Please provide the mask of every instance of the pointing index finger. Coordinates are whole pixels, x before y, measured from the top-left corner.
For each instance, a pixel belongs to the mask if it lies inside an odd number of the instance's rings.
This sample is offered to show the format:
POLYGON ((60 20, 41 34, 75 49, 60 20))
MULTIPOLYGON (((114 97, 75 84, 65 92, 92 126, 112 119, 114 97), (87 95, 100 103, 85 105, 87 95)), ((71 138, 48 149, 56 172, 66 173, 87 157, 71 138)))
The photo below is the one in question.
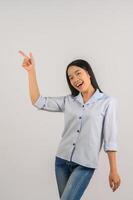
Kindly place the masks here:
POLYGON ((19 53, 23 56, 27 58, 29 57, 23 52, 24 51, 19 50, 19 53))

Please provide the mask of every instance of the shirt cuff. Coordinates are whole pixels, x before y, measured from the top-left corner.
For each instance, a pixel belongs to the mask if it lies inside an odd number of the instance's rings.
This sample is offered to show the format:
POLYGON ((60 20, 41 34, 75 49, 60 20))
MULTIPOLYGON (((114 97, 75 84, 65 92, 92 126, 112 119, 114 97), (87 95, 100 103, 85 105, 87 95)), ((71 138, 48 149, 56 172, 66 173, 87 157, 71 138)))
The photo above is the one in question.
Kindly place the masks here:
POLYGON ((45 105, 46 107, 46 98, 41 96, 39 96, 39 97, 35 103, 33 105, 39 109, 42 109, 45 105))
POLYGON ((107 151, 118 151, 118 147, 117 144, 113 143, 109 143, 111 144, 106 144, 104 145, 104 149, 105 153, 107 151))

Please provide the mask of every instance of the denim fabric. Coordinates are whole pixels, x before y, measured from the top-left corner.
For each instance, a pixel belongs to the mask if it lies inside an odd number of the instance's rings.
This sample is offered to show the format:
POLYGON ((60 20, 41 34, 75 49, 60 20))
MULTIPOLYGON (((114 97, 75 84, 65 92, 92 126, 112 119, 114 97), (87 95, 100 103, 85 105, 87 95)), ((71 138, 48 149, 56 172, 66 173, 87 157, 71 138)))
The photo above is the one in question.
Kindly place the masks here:
POLYGON ((95 170, 95 168, 91 168, 80 165, 74 162, 63 159, 56 156, 55 159, 55 172, 58 190, 60 199, 63 200, 80 200, 91 179, 93 174, 95 170))

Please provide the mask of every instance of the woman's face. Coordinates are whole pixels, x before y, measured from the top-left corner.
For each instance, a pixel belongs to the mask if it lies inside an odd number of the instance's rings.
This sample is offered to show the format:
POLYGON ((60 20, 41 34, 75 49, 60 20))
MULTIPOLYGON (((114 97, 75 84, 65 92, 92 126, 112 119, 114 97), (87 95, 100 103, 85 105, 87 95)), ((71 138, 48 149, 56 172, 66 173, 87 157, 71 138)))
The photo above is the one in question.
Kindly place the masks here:
POLYGON ((70 82, 73 87, 80 92, 84 92, 88 90, 90 87, 91 85, 92 87, 89 73, 85 70, 79 67, 75 66, 71 66, 67 69, 69 70, 67 71, 70 82))

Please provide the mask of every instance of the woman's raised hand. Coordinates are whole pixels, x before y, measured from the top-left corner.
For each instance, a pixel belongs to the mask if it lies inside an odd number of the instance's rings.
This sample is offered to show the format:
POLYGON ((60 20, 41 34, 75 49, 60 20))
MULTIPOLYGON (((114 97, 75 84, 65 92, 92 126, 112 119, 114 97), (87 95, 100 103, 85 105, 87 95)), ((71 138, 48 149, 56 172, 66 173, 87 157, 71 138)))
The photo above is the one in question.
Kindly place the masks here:
POLYGON ((35 61, 31 52, 30 52, 28 57, 24 52, 20 50, 19 52, 24 58, 22 65, 24 68, 24 69, 28 71, 28 72, 34 69, 35 67, 35 61))

